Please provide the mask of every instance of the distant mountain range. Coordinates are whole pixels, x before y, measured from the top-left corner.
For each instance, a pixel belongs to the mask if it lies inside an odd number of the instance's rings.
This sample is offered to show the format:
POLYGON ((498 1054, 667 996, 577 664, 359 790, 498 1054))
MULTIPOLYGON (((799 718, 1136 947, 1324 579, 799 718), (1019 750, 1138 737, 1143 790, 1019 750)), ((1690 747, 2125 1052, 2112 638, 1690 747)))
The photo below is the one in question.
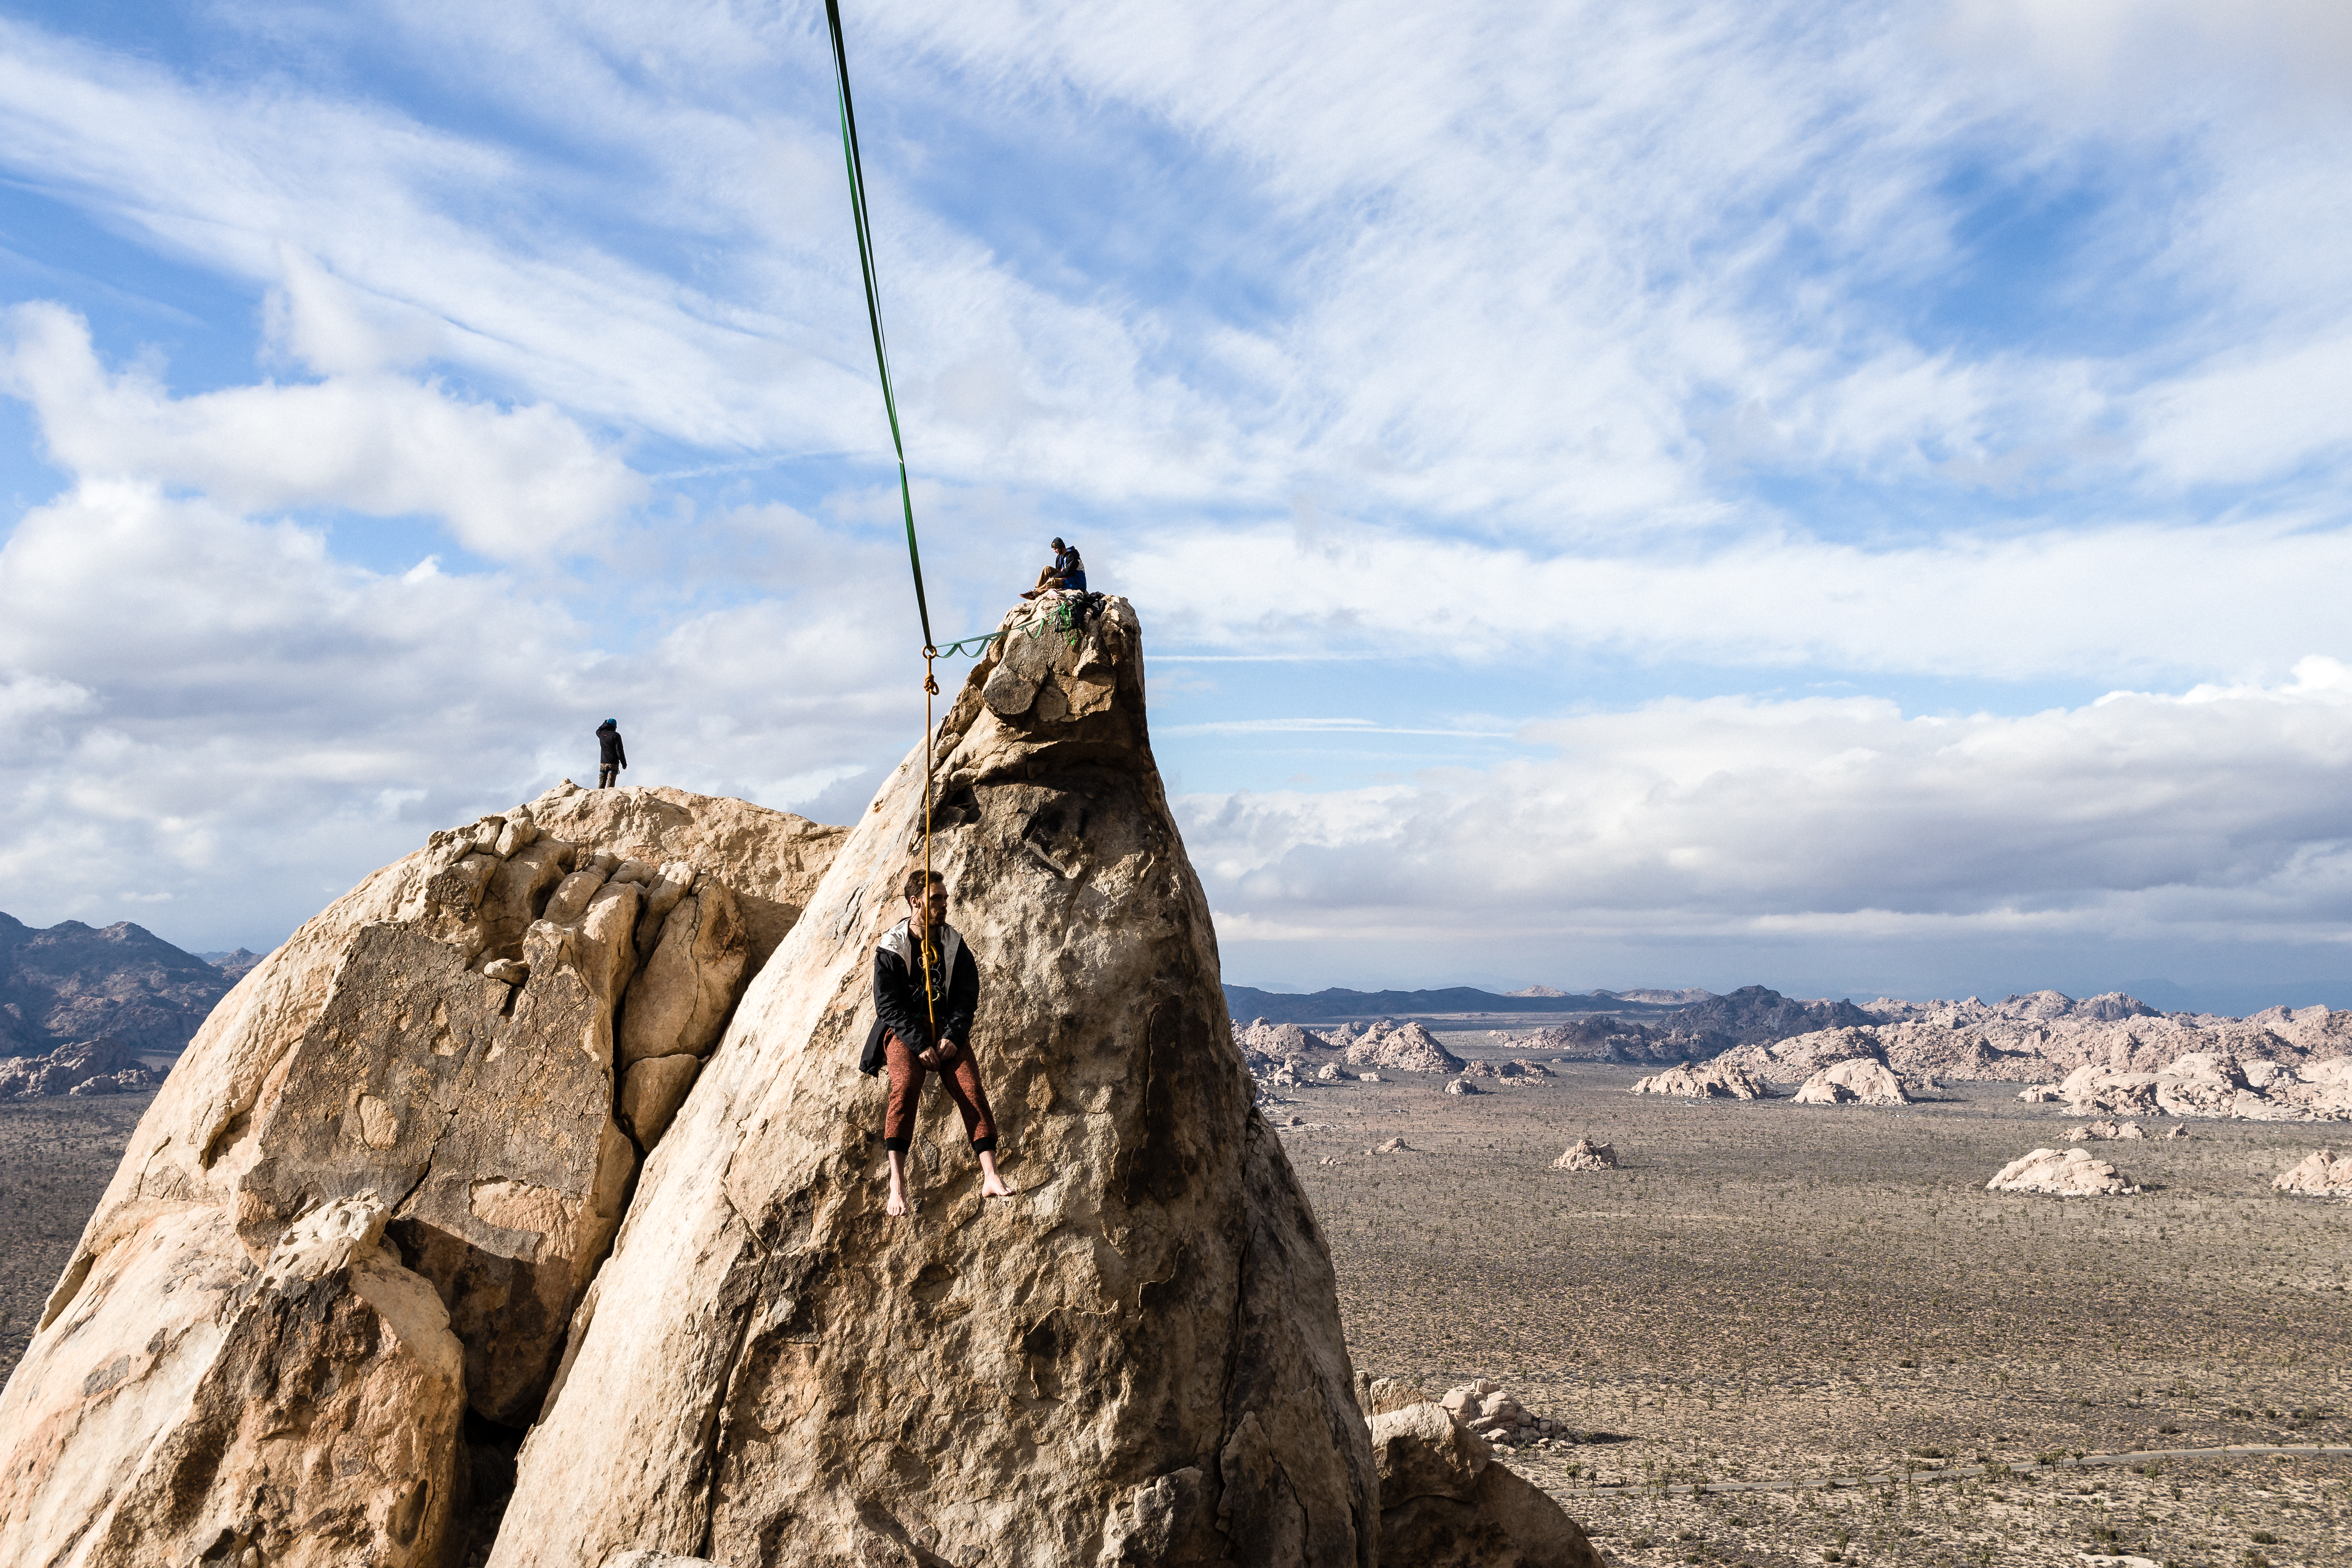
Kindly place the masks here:
POLYGON ((186 1044, 215 1004, 234 985, 234 975, 128 921, 97 929, 74 920, 38 930, 0 912, 0 1057, 41 1056, 62 1045, 109 1037, 132 1051, 176 1052, 186 1044))
POLYGON ((1455 1016, 1471 1013, 1507 1016, 1609 1013, 1631 1018, 1660 1016, 1673 1010, 1673 1004, 1631 1000, 1607 991, 1571 994, 1537 986, 1525 993, 1503 994, 1466 986, 1428 990, 1365 992, 1335 987, 1309 994, 1274 993, 1254 987, 1229 984, 1223 987, 1232 1016, 1239 1022, 1262 1017, 1271 1023, 1334 1023, 1360 1018, 1455 1016))
POLYGON ((1759 984, 1721 995, 1698 990, 1569 994, 1542 987, 1504 995, 1470 987, 1368 993, 1336 988, 1307 995, 1271 993, 1250 987, 1227 985, 1229 1013, 1237 1024, 1262 1018, 1272 1024, 1331 1024, 1368 1017, 1476 1020, 1506 1025, 1565 1014, 1622 1021, 1624 1031, 1602 1026, 1594 1040, 1606 1039, 1612 1054, 1633 1053, 1629 1059, 1673 1059, 1707 1055, 1739 1045, 1767 1043, 1822 1029, 1874 1024, 1880 1020, 1848 1001, 1797 1001, 1759 984))

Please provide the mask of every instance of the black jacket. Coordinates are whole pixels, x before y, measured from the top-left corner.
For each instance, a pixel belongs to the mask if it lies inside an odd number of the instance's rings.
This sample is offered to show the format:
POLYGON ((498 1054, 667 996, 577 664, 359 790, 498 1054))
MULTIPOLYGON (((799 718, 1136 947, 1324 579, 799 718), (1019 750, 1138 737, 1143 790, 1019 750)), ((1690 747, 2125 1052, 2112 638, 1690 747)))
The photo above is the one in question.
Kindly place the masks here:
POLYGON ((919 965, 920 945, 904 920, 877 943, 874 962, 875 1018, 859 1061, 860 1071, 873 1076, 883 1066, 885 1035, 893 1034, 918 1054, 932 1047, 931 1010, 937 1008, 939 1037, 968 1045, 979 997, 980 981, 977 963, 968 944, 949 926, 930 950, 930 1005, 916 984, 914 972, 919 965), (951 963, 951 972, 942 984, 941 963, 951 963))
POLYGON ((595 733, 600 745, 600 765, 608 766, 618 765, 626 767, 626 757, 621 735, 616 727, 608 724, 599 727, 595 733))

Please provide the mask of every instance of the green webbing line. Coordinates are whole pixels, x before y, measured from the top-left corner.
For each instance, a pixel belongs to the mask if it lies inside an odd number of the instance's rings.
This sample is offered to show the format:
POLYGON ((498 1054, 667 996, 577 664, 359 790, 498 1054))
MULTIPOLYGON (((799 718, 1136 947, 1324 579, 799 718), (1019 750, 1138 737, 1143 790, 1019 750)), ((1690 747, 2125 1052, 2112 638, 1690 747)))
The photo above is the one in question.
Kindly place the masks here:
POLYGON ((826 0, 826 10, 836 71, 837 96, 845 160, 865 292, 882 390, 898 460, 908 546, 926 649, 932 645, 901 432, 888 366, 873 259, 871 237, 852 105, 842 26, 837 0, 826 0))

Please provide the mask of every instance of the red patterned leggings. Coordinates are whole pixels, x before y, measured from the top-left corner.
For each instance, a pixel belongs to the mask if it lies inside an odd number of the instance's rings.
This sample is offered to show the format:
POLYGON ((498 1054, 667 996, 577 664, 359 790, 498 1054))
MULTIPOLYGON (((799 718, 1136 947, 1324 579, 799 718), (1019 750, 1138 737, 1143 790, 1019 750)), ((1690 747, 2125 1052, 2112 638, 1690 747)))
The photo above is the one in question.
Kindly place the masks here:
MULTIPOLYGON (((885 1050, 889 1083, 884 1126, 885 1149, 903 1152, 909 1147, 920 1093, 930 1068, 893 1034, 886 1036, 885 1050)), ((992 1152, 996 1147, 995 1127, 970 1045, 958 1045, 954 1060, 940 1071, 945 1088, 960 1112, 974 1150, 992 1152)))

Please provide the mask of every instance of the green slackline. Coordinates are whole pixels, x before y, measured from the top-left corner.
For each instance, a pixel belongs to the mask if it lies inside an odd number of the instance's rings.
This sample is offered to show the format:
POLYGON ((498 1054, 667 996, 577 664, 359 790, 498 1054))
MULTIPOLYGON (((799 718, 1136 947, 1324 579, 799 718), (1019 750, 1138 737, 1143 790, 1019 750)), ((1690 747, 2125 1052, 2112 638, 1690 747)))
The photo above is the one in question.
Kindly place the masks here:
POLYGON ((837 0, 825 0, 835 63, 841 128, 865 293, 881 387, 898 461, 908 546, 925 648, 931 649, 932 642, 901 431, 887 361, 872 250, 871 234, 854 118, 842 24, 837 0))
MULTIPOLYGON (((841 128, 862 276, 879 378, 897 458, 909 558, 927 658, 961 653, 976 658, 1006 632, 1001 631, 959 639, 942 649, 936 647, 930 628, 901 430, 887 355, 886 338, 880 312, 870 226, 866 199, 838 0, 825 0, 834 58, 841 128)), ((1076 646, 1080 628, 1074 625, 1068 606, 1061 605, 1028 624, 1032 639, 1043 636, 1049 625, 1076 646)))

